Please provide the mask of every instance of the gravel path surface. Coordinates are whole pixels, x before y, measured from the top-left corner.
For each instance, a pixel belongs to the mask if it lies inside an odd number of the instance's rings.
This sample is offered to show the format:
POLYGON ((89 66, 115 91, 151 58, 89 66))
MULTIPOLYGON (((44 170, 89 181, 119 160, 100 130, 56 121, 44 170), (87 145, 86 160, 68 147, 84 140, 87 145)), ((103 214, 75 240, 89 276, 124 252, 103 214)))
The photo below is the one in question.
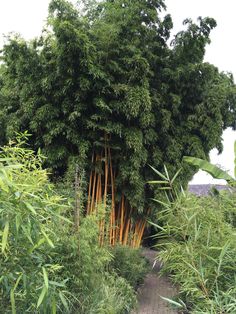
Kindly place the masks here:
MULTIPOLYGON (((165 276, 159 277, 160 264, 156 263, 155 267, 152 270, 146 277, 143 285, 139 288, 138 293, 138 309, 131 314, 177 314, 177 311, 171 309, 169 305, 166 301, 161 298, 161 296, 164 297, 171 298, 177 294, 176 289, 172 285, 169 279, 165 276)), ((148 259, 152 266, 156 256, 156 252, 151 250, 145 249, 144 254, 148 259)))

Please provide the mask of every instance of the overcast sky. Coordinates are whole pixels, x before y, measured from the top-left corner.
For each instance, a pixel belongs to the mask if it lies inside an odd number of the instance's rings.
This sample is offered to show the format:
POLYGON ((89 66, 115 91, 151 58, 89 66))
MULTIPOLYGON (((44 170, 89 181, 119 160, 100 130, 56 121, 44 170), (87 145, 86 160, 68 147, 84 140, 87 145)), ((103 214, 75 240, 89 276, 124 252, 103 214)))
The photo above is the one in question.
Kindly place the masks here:
MULTIPOLYGON (((236 21, 235 17, 236 7, 236 1, 234 0, 217 1, 211 0, 166 0, 165 2, 168 8, 168 12, 171 14, 174 24, 174 33, 178 32, 182 27, 182 21, 186 18, 191 18, 195 20, 200 16, 205 17, 207 16, 215 18, 217 22, 217 27, 211 32, 211 44, 207 46, 205 60, 217 66, 221 71, 232 72, 236 80, 236 44, 235 39, 236 21)), ((227 170, 233 175, 234 171, 234 142, 236 139, 236 133, 228 128, 223 135, 224 152, 218 156, 216 148, 210 153, 212 163, 220 165, 223 168, 227 170)), ((210 183, 215 182, 224 183, 224 181, 217 180, 213 180, 210 175, 200 171, 194 178, 193 183, 210 183)))
MULTIPOLYGON (((186 18, 191 18, 195 21, 198 16, 209 16, 215 18, 217 22, 217 28, 213 30, 211 36, 212 42, 207 48, 205 60, 217 66, 222 71, 228 71, 233 73, 236 79, 236 47, 235 40, 236 21, 235 17, 236 7, 236 0, 215 1, 213 0, 166 0, 167 10, 172 16, 174 24, 174 34, 182 29, 182 21, 186 18)), ((21 34, 24 38, 29 39, 39 35, 46 20, 49 0, 0 0, 0 46, 2 46, 4 38, 3 35, 13 31, 21 34)), ((214 149, 211 154, 211 159, 213 163, 220 164, 223 168, 229 170, 233 175, 234 156, 233 151, 233 144, 236 139, 236 133, 230 130, 226 130, 223 135, 224 145, 224 151, 219 157, 214 149)), ((194 176, 193 183, 209 183, 213 182, 210 176, 200 172, 194 176)))

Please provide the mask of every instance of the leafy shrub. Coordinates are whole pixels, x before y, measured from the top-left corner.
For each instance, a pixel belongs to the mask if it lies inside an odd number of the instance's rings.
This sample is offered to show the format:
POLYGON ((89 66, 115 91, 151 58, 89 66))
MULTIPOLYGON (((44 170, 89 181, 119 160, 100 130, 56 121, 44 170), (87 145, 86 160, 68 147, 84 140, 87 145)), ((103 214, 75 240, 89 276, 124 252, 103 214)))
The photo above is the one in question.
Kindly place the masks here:
POLYGON ((67 282, 69 290, 78 295, 79 301, 78 310, 82 313, 101 314, 106 313, 113 314, 118 314, 129 313, 136 303, 136 297, 133 289, 125 279, 119 277, 112 271, 108 273, 109 265, 112 260, 112 256, 107 247, 100 247, 98 239, 99 229, 96 215, 90 215, 82 219, 78 236, 71 236, 65 232, 56 255, 58 262, 64 265, 62 271, 65 276, 71 279, 67 282))
POLYGON ((124 314, 129 313, 133 309, 136 304, 137 300, 133 288, 129 285, 125 279, 114 274, 107 274, 103 278, 102 276, 99 286, 95 286, 93 291, 94 293, 90 296, 89 303, 87 309, 84 313, 97 314, 124 314))
POLYGON ((220 210, 221 210, 224 216, 225 221, 231 225, 232 227, 236 228, 236 208, 235 210, 236 198, 235 189, 232 189, 231 192, 225 191, 223 191, 219 194, 218 195, 220 210))
POLYGON ((0 235, 1 239, 0 266, 1 271, 0 284, 0 296, 1 300, 0 309, 1 313, 17 312, 22 313, 56 312, 58 309, 65 313, 69 310, 69 305, 66 299, 73 299, 72 295, 67 288, 67 278, 62 276, 58 276, 63 266, 56 263, 52 258, 54 249, 59 241, 55 226, 69 225, 69 221, 62 216, 65 208, 60 197, 53 191, 52 186, 48 181, 47 172, 41 168, 41 163, 43 158, 40 154, 34 155, 33 151, 29 149, 24 149, 21 147, 24 142, 19 138, 17 144, 4 147, 1 155, 0 164, 0 235))
POLYGON ((164 264, 162 272, 170 274, 174 282, 179 285, 180 298, 184 301, 186 308, 190 309, 191 313, 232 313, 236 312, 235 292, 236 280, 235 272, 236 256, 236 235, 234 227, 227 222, 226 215, 231 196, 226 194, 222 197, 196 197, 192 195, 182 195, 177 198, 175 202, 171 202, 159 215, 160 221, 163 225, 158 236, 165 237, 157 244, 161 250, 159 257, 164 264))
POLYGON ((112 258, 108 248, 99 246, 97 217, 91 215, 82 219, 78 234, 74 233, 74 227, 69 218, 71 214, 71 208, 67 201, 56 194, 53 185, 49 183, 47 173, 41 166, 43 157, 39 152, 36 156, 31 149, 21 148, 25 141, 22 137, 17 139, 17 142, 3 148, 0 160, 0 292, 0 313, 99 313, 128 313, 135 304, 136 298, 133 290, 126 280, 117 276, 114 272, 108 274, 108 266, 112 258))
POLYGON ((125 246, 118 245, 111 249, 111 251, 113 258, 111 262, 110 266, 118 275, 124 278, 128 281, 130 285, 136 289, 140 283, 142 283, 144 278, 147 273, 148 269, 148 263, 145 258, 141 256, 141 251, 138 249, 125 246))

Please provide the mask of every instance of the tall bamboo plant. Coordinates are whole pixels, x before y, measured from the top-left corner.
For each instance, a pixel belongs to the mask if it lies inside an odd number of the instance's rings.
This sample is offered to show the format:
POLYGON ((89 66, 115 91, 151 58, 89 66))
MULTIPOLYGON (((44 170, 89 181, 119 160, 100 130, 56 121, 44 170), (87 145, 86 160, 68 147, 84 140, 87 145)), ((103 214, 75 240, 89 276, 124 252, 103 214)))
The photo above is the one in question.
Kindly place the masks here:
POLYGON ((89 181, 88 190, 87 208, 86 213, 89 214, 99 213, 100 217, 99 227, 100 231, 99 241, 102 246, 106 242, 110 245, 114 246, 116 244, 128 245, 132 247, 139 247, 141 243, 146 224, 146 220, 150 210, 144 209, 142 213, 138 213, 137 209, 131 205, 124 192, 117 188, 117 172, 119 172, 119 160, 111 157, 114 150, 112 150, 110 141, 108 136, 105 133, 103 148, 99 147, 99 151, 94 151, 92 158, 92 164, 89 181))
MULTIPOLYGON (((153 169, 160 179, 155 181, 150 181, 150 183, 160 185, 160 189, 164 191, 166 197, 166 201, 155 200, 162 205, 163 209, 159 211, 158 220, 151 223, 156 227, 157 231, 155 236, 159 253, 157 258, 163 263, 162 272, 171 276, 173 283, 177 284, 179 295, 174 300, 163 298, 185 313, 236 313, 235 290, 235 227, 234 222, 228 220, 227 212, 231 211, 230 206, 235 213, 235 206, 233 201, 235 198, 234 193, 218 199, 212 197, 200 198, 184 192, 180 193, 178 188, 174 188, 176 180, 170 179, 166 167, 164 174, 153 169)), ((229 178, 228 174, 225 175, 221 169, 212 165, 201 163, 207 169, 217 178, 229 178)), ((235 179, 233 182, 230 176, 229 183, 234 185, 235 179)), ((201 162, 197 160, 195 165, 201 162)))
POLYGON ((48 181, 46 170, 43 170, 41 166, 43 157, 39 154, 35 155, 33 151, 21 147, 26 142, 19 137, 17 142, 3 148, 0 160, 0 297, 1 301, 0 306, 0 312, 16 314, 17 313, 59 313, 61 308, 64 313, 69 312, 69 301, 70 297, 66 285, 67 279, 60 276, 62 266, 55 264, 50 257, 53 252, 55 248, 58 238, 55 234, 55 225, 60 225, 62 229, 69 221, 61 216, 64 209, 63 200, 53 192, 52 187, 48 181))

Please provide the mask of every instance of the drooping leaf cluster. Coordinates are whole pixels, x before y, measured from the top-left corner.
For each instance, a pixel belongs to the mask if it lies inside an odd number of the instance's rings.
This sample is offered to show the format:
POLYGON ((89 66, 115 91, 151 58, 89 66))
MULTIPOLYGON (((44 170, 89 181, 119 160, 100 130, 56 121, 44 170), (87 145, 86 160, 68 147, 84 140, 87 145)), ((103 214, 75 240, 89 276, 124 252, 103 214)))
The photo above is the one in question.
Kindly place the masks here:
MULTIPOLYGON (((109 139, 113 161, 116 168, 116 184, 117 190, 124 193, 133 207, 143 208, 150 192, 143 188, 152 175, 148 163, 161 170, 164 163, 172 174, 181 166, 182 155, 191 155, 203 158, 208 157, 209 151, 215 147, 221 149, 221 136, 224 128, 233 125, 236 100, 236 94, 232 76, 219 72, 216 67, 203 61, 206 46, 210 41, 210 32, 217 24, 212 18, 199 18, 196 24, 189 20, 185 20, 185 30, 177 34, 169 46, 172 24, 171 15, 164 16, 165 5, 163 0, 124 0, 84 1, 82 10, 78 10, 65 0, 52 0, 49 7, 48 26, 39 39, 28 42, 18 37, 12 38, 4 46, 2 54, 3 65, 1 69, 0 118, 4 134, 0 136, 3 143, 17 131, 27 130, 32 134, 31 143, 34 148, 41 147, 48 158, 48 164, 58 176, 65 172, 72 157, 76 157, 78 163, 89 171, 93 151, 102 154, 105 134, 109 139)), ((186 166, 183 175, 185 182, 192 177, 192 170, 186 166)))

